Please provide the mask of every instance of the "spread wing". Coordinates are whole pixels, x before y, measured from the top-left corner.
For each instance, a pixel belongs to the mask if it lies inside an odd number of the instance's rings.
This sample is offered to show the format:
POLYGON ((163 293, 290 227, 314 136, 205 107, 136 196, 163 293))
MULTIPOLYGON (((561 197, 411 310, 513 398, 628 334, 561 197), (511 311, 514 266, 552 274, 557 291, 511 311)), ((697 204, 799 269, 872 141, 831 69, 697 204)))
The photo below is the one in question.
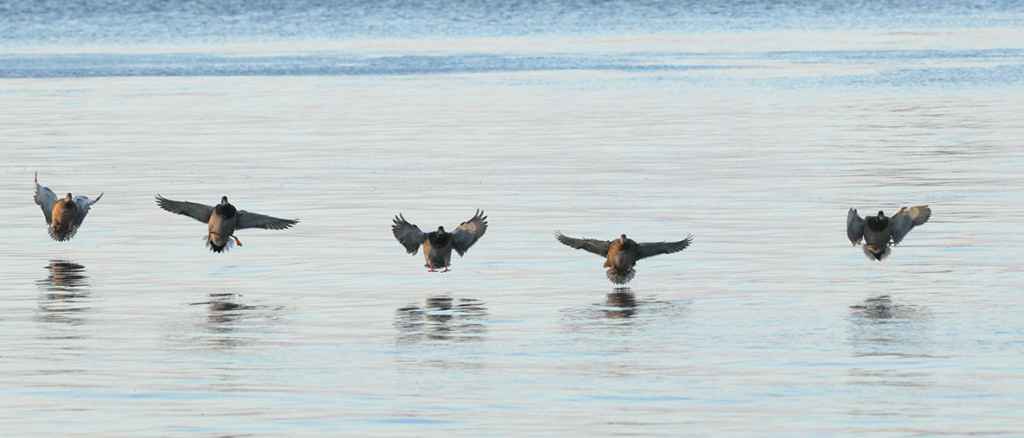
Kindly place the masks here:
POLYGON ((864 219, 860 217, 856 209, 852 208, 848 211, 847 226, 847 235, 852 244, 856 245, 860 243, 863 237, 865 223, 864 219))
POLYGON ((555 232, 556 239, 563 244, 576 249, 581 249, 603 257, 607 257, 608 252, 611 242, 594 239, 578 239, 566 236, 559 232, 555 232))
POLYGON ((204 223, 208 223, 214 209, 213 207, 207 205, 184 201, 176 201, 165 198, 158 194, 156 197, 156 201, 159 207, 167 211, 178 214, 187 216, 204 223))
POLYGON ((419 248, 426 238, 426 236, 417 226, 406 221, 403 215, 399 214, 393 220, 392 230, 395 237, 405 248, 409 254, 416 254, 419 248))
POLYGON ((931 209, 926 205, 923 206, 903 207, 890 220, 890 224, 891 236, 894 244, 899 244, 910 231, 913 227, 921 225, 927 222, 931 214, 931 209))
POLYGON ((54 204, 58 199, 55 193, 47 187, 42 186, 38 183, 37 174, 36 172, 35 181, 35 192, 34 199, 36 204, 39 205, 44 215, 47 225, 52 222, 51 214, 53 209, 54 204))
POLYGON ((637 260, 662 254, 668 254, 681 251, 689 246, 693 239, 693 235, 688 235, 685 239, 673 242, 662 242, 640 243, 638 245, 638 256, 637 260))
POLYGON ((482 211, 477 210, 472 218, 460 224, 453 233, 453 248, 462 256, 466 253, 471 246, 483 236, 488 227, 487 218, 482 211))
POLYGON ((76 218, 75 223, 76 227, 80 226, 93 205, 99 201, 103 197, 103 192, 94 200, 92 200, 86 196, 78 196, 74 197, 73 201, 76 205, 80 213, 76 218))
POLYGON ((235 229, 257 228, 273 230, 281 230, 289 228, 295 225, 300 220, 283 219, 242 210, 238 211, 238 217, 235 229))

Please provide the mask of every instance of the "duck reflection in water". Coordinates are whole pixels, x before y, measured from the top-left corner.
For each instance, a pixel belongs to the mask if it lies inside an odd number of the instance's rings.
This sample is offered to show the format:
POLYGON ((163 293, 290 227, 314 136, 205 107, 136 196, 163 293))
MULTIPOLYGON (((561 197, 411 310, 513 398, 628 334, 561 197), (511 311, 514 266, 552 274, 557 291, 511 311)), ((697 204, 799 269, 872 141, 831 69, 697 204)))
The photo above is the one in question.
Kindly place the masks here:
POLYGON ((863 322, 876 322, 887 320, 907 320, 909 321, 922 319, 925 315, 924 310, 914 305, 894 304, 888 294, 875 297, 869 298, 860 303, 850 306, 855 320, 859 319, 863 322))
POLYGON ((253 337, 247 336, 242 336, 240 332, 250 329, 257 329, 261 327, 258 323, 250 325, 243 322, 254 319, 261 318, 268 320, 275 320, 280 307, 274 307, 259 305, 248 305, 241 302, 242 294, 226 293, 210 293, 207 301, 190 303, 192 306, 206 306, 205 321, 202 325, 211 336, 203 336, 202 342, 217 349, 238 347, 249 343, 253 337))
POLYGON ((629 287, 618 287, 606 296, 606 308, 603 310, 606 317, 612 319, 627 319, 635 316, 637 308, 636 296, 629 287))
POLYGON ((482 301, 470 298, 456 298, 446 295, 439 295, 427 298, 424 306, 411 305, 400 308, 396 311, 395 327, 399 330, 398 342, 407 343, 426 341, 473 341, 483 339, 486 332, 486 326, 484 322, 488 315, 486 306, 482 301))
POLYGON ((667 323, 676 327, 687 312, 689 300, 664 300, 652 295, 639 295, 630 287, 617 287, 604 296, 603 300, 583 305, 566 308, 561 311, 566 329, 574 334, 587 335, 607 336, 610 330, 630 330, 621 333, 625 335, 638 327, 656 327, 667 323))
POLYGON ((192 305, 206 305, 208 309, 207 318, 208 322, 213 325, 215 330, 220 330, 231 331, 230 327, 226 328, 222 325, 236 321, 244 315, 246 310, 253 310, 255 307, 242 304, 238 301, 242 295, 231 293, 212 293, 208 295, 211 300, 202 302, 190 303, 192 305))
POLYGON ((81 325, 85 320, 79 315, 90 309, 89 302, 88 278, 84 266, 67 260, 52 260, 45 268, 48 272, 47 278, 37 281, 37 285, 45 292, 40 296, 39 308, 42 313, 40 318, 44 321, 65 323, 72 325, 81 325))
POLYGON ((934 379, 926 366, 908 367, 905 361, 930 361, 941 358, 933 353, 932 326, 928 310, 920 306, 896 303, 889 295, 880 295, 851 306, 850 327, 848 341, 854 358, 864 358, 848 371, 852 383, 862 385, 876 385, 900 387, 925 387, 934 384, 934 379))

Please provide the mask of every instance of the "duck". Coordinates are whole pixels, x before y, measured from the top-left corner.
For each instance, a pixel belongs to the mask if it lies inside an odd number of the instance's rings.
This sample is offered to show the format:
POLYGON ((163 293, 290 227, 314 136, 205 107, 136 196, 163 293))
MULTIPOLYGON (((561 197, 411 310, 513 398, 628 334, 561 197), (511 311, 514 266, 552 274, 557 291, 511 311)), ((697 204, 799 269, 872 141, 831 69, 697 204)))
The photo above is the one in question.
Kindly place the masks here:
POLYGON ((422 248, 428 272, 435 272, 440 268, 442 273, 450 271, 451 255, 453 249, 462 257, 485 233, 488 227, 487 217, 482 210, 477 209, 473 216, 468 220, 461 223, 450 233, 441 225, 434 231, 425 234, 418 226, 407 221, 401 212, 393 218, 392 231, 394 236, 410 255, 414 255, 422 248))
POLYGON ((155 201, 159 207, 170 212, 190 217, 208 225, 208 232, 205 238, 207 247, 214 253, 222 253, 234 244, 243 247, 242 243, 234 233, 239 229, 256 228, 275 230, 282 230, 290 228, 300 221, 296 219, 283 219, 238 209, 230 203, 227 196, 222 196, 220 203, 214 206, 185 201, 178 201, 165 198, 158 194, 155 201))
POLYGON ((74 237, 84 221, 92 206, 98 202, 103 196, 103 192, 94 199, 82 195, 74 196, 69 192, 61 199, 50 189, 38 183, 38 171, 34 175, 35 189, 34 201, 41 209, 48 226, 48 233, 51 238, 57 241, 67 241, 74 237))
POLYGON ((605 258, 605 262, 603 266, 606 270, 606 276, 612 283, 620 285, 627 284, 635 277, 635 265, 639 260, 658 255, 675 253, 683 250, 690 246, 693 240, 693 235, 689 235, 680 241, 639 243, 629 238, 626 234, 622 234, 616 239, 609 241, 594 239, 580 239, 567 236, 557 231, 554 235, 558 241, 567 246, 577 249, 581 249, 605 258))
POLYGON ((876 215, 862 218, 854 207, 848 210, 847 227, 847 236, 854 247, 864 241, 862 249, 867 258, 880 262, 889 256, 891 252, 890 247, 900 244, 909 232, 915 227, 925 224, 931 216, 931 208, 927 205, 909 207, 902 207, 892 217, 887 217, 883 211, 879 210, 876 215))

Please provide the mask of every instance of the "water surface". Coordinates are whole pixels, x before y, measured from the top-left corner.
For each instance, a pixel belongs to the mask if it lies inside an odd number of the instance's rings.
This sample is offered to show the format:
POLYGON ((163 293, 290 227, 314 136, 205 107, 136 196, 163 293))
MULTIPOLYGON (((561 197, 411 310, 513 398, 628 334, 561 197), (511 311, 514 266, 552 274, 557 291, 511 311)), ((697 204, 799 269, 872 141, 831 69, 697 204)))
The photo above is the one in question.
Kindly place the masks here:
MULTIPOLYGON (((790 18, 733 8, 727 20, 697 12, 644 29, 645 8, 628 9, 630 20, 604 15, 593 30, 557 21, 602 14, 602 6, 578 6, 577 15, 511 13, 510 23, 560 23, 570 29, 556 36, 483 25, 452 34, 403 26, 397 35, 377 35, 365 15, 357 35, 265 32, 187 22, 184 40, 161 37, 160 9, 106 29, 103 7, 65 31, 30 26, 54 13, 3 3, 21 12, 3 25, 16 29, 0 52, 2 224, 0 259, 0 428, 16 436, 359 436, 430 435, 853 436, 1024 435, 1021 304, 1024 271, 1019 267, 1024 124, 1021 118, 1023 52, 1014 4, 991 3, 973 13, 900 9, 874 17, 877 5, 834 14, 796 9, 796 18, 834 17, 807 28, 790 18), (245 246, 214 255, 202 246, 203 224, 157 209, 156 195, 211 204, 227 194, 239 208, 303 221, 291 231, 240 231, 245 246), (491 217, 487 235, 445 274, 430 274, 390 236, 390 218, 400 212, 424 229, 457 225, 478 207, 491 217), (599 257, 559 245, 553 231, 608 239, 625 232, 639 241, 679 239, 693 232, 695 244, 682 253, 643 260, 629 289, 616 289, 604 278, 599 257), (846 208, 889 211, 909 203, 932 205, 932 221, 911 233, 884 264, 870 262, 844 238, 846 208), (71 243, 51 242, 31 195, 36 170, 54 191, 104 195, 71 243)), ((411 21, 436 24, 439 16, 424 12, 411 21)), ((276 24, 304 21, 284 13, 276 24)))

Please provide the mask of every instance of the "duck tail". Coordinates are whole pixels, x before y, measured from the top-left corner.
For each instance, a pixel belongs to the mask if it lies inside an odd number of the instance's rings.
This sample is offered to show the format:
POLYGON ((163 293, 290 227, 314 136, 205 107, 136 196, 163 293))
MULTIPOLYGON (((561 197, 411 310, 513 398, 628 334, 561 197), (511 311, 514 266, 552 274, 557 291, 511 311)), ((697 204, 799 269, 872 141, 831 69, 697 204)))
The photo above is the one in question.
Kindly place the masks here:
POLYGON ((631 269, 627 271, 623 272, 619 271, 615 269, 609 269, 605 272, 607 277, 612 283, 619 284, 625 284, 631 281, 635 275, 635 270, 631 269))
POLYGON ((216 244, 207 234, 204 238, 206 245, 212 252, 217 253, 221 253, 226 251, 230 249, 234 246, 234 242, 232 239, 228 239, 225 244, 221 245, 216 244))
POLYGON ((208 240, 207 245, 210 250, 215 253, 221 253, 227 250, 228 245, 225 245, 219 246, 208 240))
POLYGON ((890 249, 887 245, 880 248, 878 245, 870 244, 866 244, 862 246, 862 250, 865 255, 869 260, 880 261, 886 258, 890 255, 890 249))
POLYGON ((77 231, 77 227, 70 227, 56 228, 51 225, 48 229, 48 233, 50 237, 54 240, 62 242, 67 241, 74 237, 77 231))

